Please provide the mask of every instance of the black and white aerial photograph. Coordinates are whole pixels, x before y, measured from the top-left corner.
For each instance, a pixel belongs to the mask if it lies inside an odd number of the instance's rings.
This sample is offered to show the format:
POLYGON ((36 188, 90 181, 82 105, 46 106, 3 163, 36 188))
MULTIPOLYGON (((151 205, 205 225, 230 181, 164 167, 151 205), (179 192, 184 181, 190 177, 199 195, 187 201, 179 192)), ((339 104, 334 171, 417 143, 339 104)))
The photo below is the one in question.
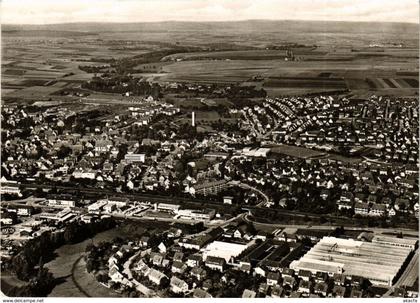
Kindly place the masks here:
POLYGON ((100 298, 129 301, 133 298, 154 301, 165 298, 271 298, 281 301, 318 301, 368 298, 374 302, 390 298, 396 302, 417 303, 419 280, 419 0, 2 0, 0 4, 1 26, 1 156, 0 273, 2 302, 59 302, 67 299, 100 298))

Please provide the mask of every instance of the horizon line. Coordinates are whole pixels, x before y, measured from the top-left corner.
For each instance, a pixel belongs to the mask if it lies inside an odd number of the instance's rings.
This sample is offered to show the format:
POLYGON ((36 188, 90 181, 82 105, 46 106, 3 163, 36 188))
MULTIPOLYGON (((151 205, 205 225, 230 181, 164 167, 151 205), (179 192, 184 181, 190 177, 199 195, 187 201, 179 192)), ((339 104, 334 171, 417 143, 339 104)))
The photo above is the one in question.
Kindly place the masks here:
POLYGON ((168 23, 172 22, 177 23, 233 23, 247 22, 260 21, 277 22, 281 21, 286 22, 290 21, 299 22, 322 22, 329 23, 327 22, 348 23, 373 23, 396 24, 405 24, 420 25, 420 19, 416 22, 402 21, 372 21, 350 20, 330 20, 308 19, 268 19, 254 19, 232 20, 219 20, 215 21, 207 20, 179 20, 175 19, 171 20, 147 21, 133 21, 129 22, 121 21, 81 21, 65 22, 43 23, 12 23, 2 22, 1 25, 28 26, 43 26, 54 25, 77 24, 140 24, 163 23, 168 23))

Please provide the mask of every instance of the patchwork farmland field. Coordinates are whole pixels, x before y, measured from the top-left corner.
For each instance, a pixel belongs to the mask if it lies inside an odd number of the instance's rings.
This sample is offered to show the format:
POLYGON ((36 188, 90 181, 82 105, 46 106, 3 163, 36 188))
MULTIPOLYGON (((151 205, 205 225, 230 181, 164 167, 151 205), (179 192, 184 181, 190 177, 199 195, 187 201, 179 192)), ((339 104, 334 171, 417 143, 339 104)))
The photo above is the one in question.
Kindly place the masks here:
POLYGON ((299 88, 320 87, 328 89, 345 89, 347 88, 346 84, 343 79, 335 78, 314 77, 309 78, 299 77, 271 77, 266 81, 264 83, 264 87, 295 87, 299 88))
MULTIPOLYGON (((3 57, 2 96, 12 100, 22 100, 60 98, 60 89, 77 88, 82 84, 92 79, 95 74, 80 70, 79 65, 96 66, 128 58, 133 58, 152 52, 186 47, 192 50, 175 52, 148 62, 131 66, 135 78, 158 83, 178 83, 256 85, 274 96, 328 92, 348 89, 352 95, 381 94, 400 94, 410 96, 418 94, 418 38, 413 38, 419 29, 410 26, 384 27, 379 23, 370 29, 359 23, 354 29, 339 23, 329 25, 313 22, 304 23, 294 22, 257 22, 252 22, 252 27, 243 27, 241 23, 223 23, 211 25, 198 23, 191 27, 187 24, 176 23, 160 24, 121 24, 117 32, 113 27, 93 24, 80 26, 76 24, 57 27, 40 26, 35 29, 23 26, 18 28, 8 27, 2 29, 3 57), (49 80, 60 84, 46 85, 49 80), (354 34, 364 32, 356 40, 354 34), (378 46, 371 47, 372 41, 376 41, 378 46)), ((117 94, 114 99, 122 97, 117 94)))
MULTIPOLYGON (((167 56, 163 58, 164 61, 181 59, 186 60, 208 59, 225 60, 284 60, 286 56, 286 50, 238 50, 234 51, 222 51, 204 52, 182 53, 167 56)), ((325 55, 327 52, 318 51, 312 47, 305 47, 301 48, 289 48, 296 55, 325 55)))
POLYGON ((366 81, 371 89, 394 89, 399 88, 397 89, 406 88, 418 88, 419 83, 417 79, 413 78, 367 78, 366 81))

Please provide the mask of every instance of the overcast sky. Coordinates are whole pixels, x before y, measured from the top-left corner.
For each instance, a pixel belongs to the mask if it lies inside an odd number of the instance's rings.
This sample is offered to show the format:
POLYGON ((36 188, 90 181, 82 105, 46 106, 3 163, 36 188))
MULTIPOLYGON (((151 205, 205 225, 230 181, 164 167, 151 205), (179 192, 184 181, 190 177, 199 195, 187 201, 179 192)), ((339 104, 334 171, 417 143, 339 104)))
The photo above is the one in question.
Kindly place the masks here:
POLYGON ((26 24, 39 24, 73 22, 142 22, 175 20, 180 21, 231 21, 253 19, 296 20, 317 20, 406 22, 419 23, 418 0, 1 0, 1 23, 26 24))

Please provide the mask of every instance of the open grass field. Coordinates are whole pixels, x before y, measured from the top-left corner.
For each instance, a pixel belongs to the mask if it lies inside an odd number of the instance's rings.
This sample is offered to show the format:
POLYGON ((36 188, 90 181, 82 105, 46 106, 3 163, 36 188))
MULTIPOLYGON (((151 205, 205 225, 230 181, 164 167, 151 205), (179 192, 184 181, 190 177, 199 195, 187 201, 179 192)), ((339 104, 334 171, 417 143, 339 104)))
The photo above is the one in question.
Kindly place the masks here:
POLYGON ((320 157, 325 155, 325 153, 324 153, 301 147, 285 145, 281 144, 283 145, 278 145, 271 147, 271 152, 274 154, 280 154, 299 158, 306 159, 314 157, 320 157))
MULTIPOLYGON (((73 282, 77 283, 77 287, 78 291, 83 293, 83 296, 96 297, 94 298, 103 297, 118 298, 123 296, 121 295, 111 289, 105 287, 97 282, 93 275, 93 274, 86 272, 86 264, 85 260, 81 257, 75 264, 73 268, 73 282)), ((73 296, 70 292, 67 297, 73 296)))
POLYGON ((381 89, 410 88, 408 89, 415 88, 413 89, 418 88, 419 82, 418 84, 418 79, 412 78, 367 78, 366 81, 371 89, 381 89))

